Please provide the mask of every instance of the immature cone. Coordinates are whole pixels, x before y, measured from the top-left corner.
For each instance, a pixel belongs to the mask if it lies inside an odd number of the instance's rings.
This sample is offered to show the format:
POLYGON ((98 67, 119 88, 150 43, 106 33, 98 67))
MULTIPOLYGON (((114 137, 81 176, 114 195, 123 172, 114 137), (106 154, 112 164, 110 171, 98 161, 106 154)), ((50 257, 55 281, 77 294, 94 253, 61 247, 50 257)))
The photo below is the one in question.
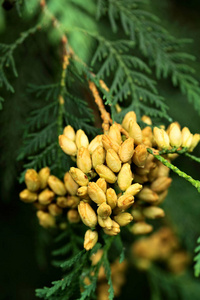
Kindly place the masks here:
POLYGON ((75 139, 76 145, 78 149, 83 146, 83 147, 88 148, 89 144, 89 141, 87 136, 83 130, 79 129, 76 133, 75 139))
POLYGON ((157 193, 153 192, 150 188, 144 187, 139 193, 137 196, 139 199, 144 201, 148 203, 153 203, 157 201, 158 199, 159 198, 157 193))
POLYGON ((86 231, 84 239, 84 247, 87 251, 93 248, 97 242, 98 240, 98 235, 97 231, 93 231, 89 229, 89 230, 86 231))
POLYGON ((117 179, 117 177, 115 175, 109 168, 102 164, 103 165, 97 165, 97 167, 95 169, 98 174, 101 178, 103 178, 109 183, 115 183, 117 179))
POLYGON ((75 156, 77 152, 77 148, 75 143, 70 139, 67 136, 63 135, 59 135, 59 144, 61 148, 66 154, 71 156, 75 156))
POLYGON ((87 186, 89 182, 88 178, 81 170, 77 168, 71 167, 69 172, 73 179, 78 185, 83 186, 87 186))
POLYGON ((33 169, 28 169, 25 174, 25 183, 29 191, 34 192, 38 191, 40 187, 40 180, 37 172, 33 169))
POLYGON ((92 156, 92 164, 95 169, 97 165, 100 165, 104 163, 104 161, 105 163, 106 153, 103 147, 101 146, 99 146, 93 151, 92 156))
POLYGON ((110 127, 108 135, 115 141, 120 145, 122 141, 121 136, 121 134, 119 128, 117 124, 114 124, 111 126, 110 127))
POLYGON ((146 234, 150 233, 153 229, 152 225, 148 224, 144 222, 138 222, 134 224, 131 229, 131 232, 136 235, 146 234))
POLYGON ((114 209, 117 205, 117 196, 115 190, 111 188, 109 188, 108 190, 107 188, 106 195, 108 205, 112 208, 110 209, 114 209))
POLYGON ((64 208, 68 207, 68 201, 67 197, 62 197, 64 196, 60 197, 57 197, 56 202, 59 207, 64 208))
POLYGON ((81 147, 78 149, 77 156, 77 167, 82 171, 85 173, 87 173, 91 170, 92 166, 92 163, 89 151, 87 148, 81 147))
POLYGON ((88 196, 88 187, 87 186, 83 186, 79 188, 78 188, 77 192, 77 196, 79 197, 84 198, 88 196))
POLYGON ((132 157, 134 152, 134 140, 133 138, 129 138, 125 140, 122 144, 119 149, 119 153, 118 153, 120 158, 123 163, 125 163, 129 161, 132 157))
POLYGON ((64 196, 67 192, 67 191, 63 182, 55 176, 54 175, 50 175, 48 179, 48 184, 54 193, 60 196, 64 196))
POLYGON ((133 156, 133 162, 136 166, 140 167, 144 167, 145 164, 148 156, 148 153, 146 148, 145 145, 138 145, 135 149, 133 156))
POLYGON ((119 144, 108 135, 103 135, 102 139, 103 147, 106 149, 104 150, 113 149, 117 154, 118 152, 120 147, 119 144))
POLYGON ((91 155, 93 153, 95 149, 99 146, 103 147, 102 140, 102 136, 104 135, 97 135, 90 143, 88 147, 88 149, 91 155))
POLYGON ((132 215, 131 214, 126 212, 123 212, 119 214, 115 216, 114 215, 114 220, 121 226, 125 226, 129 224, 133 219, 132 215))
POLYGON ((170 146, 169 141, 169 137, 167 133, 166 133, 164 129, 161 129, 157 127, 154 127, 153 131, 154 135, 155 142, 156 142, 159 148, 164 149, 168 149, 170 146))
POLYGON ((88 186, 88 194, 91 199, 97 204, 99 205, 103 203, 104 202, 106 202, 106 198, 105 194, 101 188, 94 182, 90 182, 88 186))
POLYGON ((104 219, 100 216, 99 215, 97 216, 99 225, 103 228, 105 228, 109 230, 111 229, 113 224, 112 222, 113 220, 109 217, 108 217, 105 219, 104 219))
POLYGON ((191 144, 188 150, 190 152, 192 152, 199 142, 200 140, 200 134, 194 134, 192 140, 191 144))
POLYGON ((103 203, 99 206, 97 210, 97 214, 103 219, 105 219, 111 215, 112 211, 110 206, 104 202, 105 203, 103 203))
POLYGON ((152 121, 151 118, 145 115, 144 114, 141 118, 141 120, 145 123, 149 125, 152 125, 152 121))
POLYGON ((125 191, 131 184, 133 179, 133 175, 130 167, 130 164, 126 163, 122 166, 122 167, 118 175, 118 179, 117 180, 119 187, 122 191, 125 191))
POLYGON ((155 192, 159 193, 164 191, 164 190, 168 189, 172 181, 172 179, 168 177, 159 177, 154 181, 153 181, 151 185, 151 189, 155 192))
POLYGON ((122 126, 127 132, 129 129, 129 125, 131 120, 136 122, 137 121, 136 119, 136 115, 134 111, 131 111, 127 113, 124 118, 122 122, 122 126))
POLYGON ((76 196, 74 196, 68 195, 67 198, 67 207, 74 208, 76 208, 80 202, 80 198, 76 196))
POLYGON ((118 198, 118 202, 117 204, 120 209, 125 210, 132 206, 132 205, 134 202, 134 197, 130 195, 123 195, 118 198))
POLYGON ((38 200, 40 204, 45 205, 46 205, 50 204, 53 200, 55 196, 55 193, 47 188, 48 189, 43 190, 38 196, 38 200))
POLYGON ((141 184, 137 183, 135 183, 128 187, 124 193, 124 195, 130 195, 134 196, 140 192, 143 186, 141 184))
POLYGON ((103 229, 106 234, 112 236, 113 236, 117 235, 120 231, 120 226, 114 221, 112 221, 112 228, 110 229, 105 228, 103 229))
POLYGON ((170 143, 172 147, 180 147, 182 142, 182 136, 179 124, 178 124, 175 122, 171 124, 168 132, 170 143))
POLYGON ((80 222, 80 216, 77 210, 75 209, 70 209, 67 213, 67 218, 70 223, 76 223, 80 222))
POLYGON ((161 218, 165 216, 165 214, 164 210, 158 207, 154 206, 150 206, 145 208, 144 208, 142 212, 143 212, 144 216, 150 219, 152 219, 161 218))
POLYGON ((135 121, 131 120, 129 126, 129 130, 128 130, 130 137, 132 137, 134 140, 135 144, 137 144, 137 145, 142 143, 143 138, 142 131, 139 125, 135 121))
POLYGON ((62 208, 61 208, 57 205, 54 203, 52 203, 49 205, 48 206, 49 213, 53 216, 56 216, 61 215, 63 211, 62 208))
POLYGON ((106 153, 106 162, 108 167, 114 172, 119 172, 121 168, 121 162, 118 155, 117 154, 113 149, 108 149, 106 153))
POLYGON ((37 213, 36 214, 39 220, 39 223, 42 227, 47 228, 55 227, 56 224, 55 219, 51 214, 41 211, 37 211, 37 213))
POLYGON ((69 139, 73 141, 75 141, 75 132, 73 128, 74 127, 72 127, 69 125, 65 127, 63 131, 63 135, 64 135, 69 139))
POLYGON ((107 183, 105 179, 103 178, 99 178, 96 182, 97 185, 102 189, 105 194, 106 194, 107 188, 107 183))
POLYGON ((89 204, 82 201, 81 201, 79 205, 78 204, 78 209, 80 217, 81 217, 82 221, 86 226, 91 227, 91 228, 96 226, 97 222, 97 217, 95 212, 89 204))
POLYGON ((64 183, 68 193, 71 195, 76 195, 77 191, 79 187, 79 186, 73 179, 69 172, 65 173, 64 179, 64 183))
POLYGON ((26 203, 31 203, 36 201, 37 199, 37 193, 33 192, 31 192, 27 189, 25 189, 21 192, 20 192, 19 196, 21 201, 22 201, 26 203))
POLYGON ((44 167, 46 168, 42 168, 39 172, 38 174, 40 182, 40 189, 42 189, 46 188, 49 176, 50 176, 50 171, 49 167, 44 167))

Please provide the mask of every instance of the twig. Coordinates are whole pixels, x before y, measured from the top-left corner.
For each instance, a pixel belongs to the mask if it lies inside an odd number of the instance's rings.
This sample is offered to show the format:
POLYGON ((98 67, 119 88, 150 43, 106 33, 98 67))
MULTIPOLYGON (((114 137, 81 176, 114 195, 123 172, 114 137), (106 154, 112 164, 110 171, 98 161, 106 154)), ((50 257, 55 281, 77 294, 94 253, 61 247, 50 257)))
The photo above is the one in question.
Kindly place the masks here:
POLYGON ((198 191, 200 194, 200 181, 194 179, 190 176, 188 175, 184 172, 179 169, 164 158, 161 156, 155 153, 152 149, 148 148, 147 147, 147 151, 151 154, 157 159, 160 161, 166 166, 176 173, 181 177, 185 179, 193 185, 198 191))
POLYGON ((110 125, 111 123, 112 125, 112 120, 110 114, 107 112, 103 103, 103 101, 100 96, 96 86, 93 82, 89 80, 89 87, 92 93, 95 100, 95 102, 97 105, 101 114, 101 117, 103 122, 102 126, 104 133, 107 133, 109 129, 110 125))

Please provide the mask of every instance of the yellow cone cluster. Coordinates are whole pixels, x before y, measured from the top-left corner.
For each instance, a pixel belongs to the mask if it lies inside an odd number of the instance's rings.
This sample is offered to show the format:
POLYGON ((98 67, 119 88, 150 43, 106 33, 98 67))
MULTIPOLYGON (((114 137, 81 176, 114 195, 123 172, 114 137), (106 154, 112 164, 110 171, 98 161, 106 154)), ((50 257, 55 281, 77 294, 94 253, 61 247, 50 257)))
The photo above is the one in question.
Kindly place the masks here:
POLYGON ((80 198, 81 197, 77 196, 78 184, 76 183, 68 172, 64 175, 64 180, 62 181, 55 176, 50 174, 50 169, 47 167, 41 169, 38 173, 33 169, 28 169, 25 174, 25 183, 27 188, 22 191, 19 195, 21 200, 26 203, 34 203, 34 205, 37 210, 36 214, 38 218, 40 225, 46 228, 55 227, 59 226, 64 227, 66 219, 71 223, 76 223, 80 221, 80 216, 77 209, 80 202, 80 198))
MULTIPOLYGON (((191 152, 200 140, 200 134, 190 134, 189 129, 185 127, 181 130, 180 125, 176 122, 170 124, 166 131, 162 128, 155 127, 152 130, 152 123, 149 117, 143 115, 142 120, 146 125, 143 129, 138 124, 135 112, 131 111, 126 114, 121 124, 114 123, 105 134, 98 135, 90 142, 84 131, 80 129, 76 131, 69 125, 64 128, 63 134, 59 136, 59 145, 66 154, 72 156, 76 162, 76 166, 71 168, 65 175, 63 181, 50 174, 49 168, 44 168, 37 173, 33 168, 25 173, 25 181, 27 188, 20 193, 21 200, 29 203, 33 201, 38 210, 37 214, 40 224, 45 227, 54 227, 57 223, 57 216, 68 218, 69 222, 75 223, 81 220, 88 228, 85 234, 84 243, 84 248, 88 250, 92 249, 98 240, 98 235, 100 228, 108 235, 113 236, 119 234, 121 227, 129 224, 133 220, 134 224, 129 227, 132 234, 146 234, 152 231, 153 227, 145 219, 154 219, 164 217, 165 213, 159 206, 165 198, 172 180, 169 176, 169 169, 148 153, 147 148, 152 148, 156 150, 186 147, 191 152)), ((164 157, 170 161, 175 154, 168 154, 164 157)))
POLYGON ((184 272, 191 260, 189 255, 186 251, 182 249, 177 238, 173 232, 169 227, 163 227, 149 237, 145 237, 141 239, 136 241, 132 246, 132 253, 134 261, 138 268, 147 269, 149 268, 152 262, 162 262, 170 272, 178 274, 184 272))

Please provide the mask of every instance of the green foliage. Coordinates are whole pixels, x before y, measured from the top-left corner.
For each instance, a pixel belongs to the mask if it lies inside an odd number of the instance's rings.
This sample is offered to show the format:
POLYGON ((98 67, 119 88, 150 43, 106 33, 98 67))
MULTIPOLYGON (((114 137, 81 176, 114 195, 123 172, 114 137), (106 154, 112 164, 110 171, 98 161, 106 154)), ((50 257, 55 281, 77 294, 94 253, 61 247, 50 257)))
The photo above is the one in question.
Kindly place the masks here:
POLYGON ((195 255, 194 262, 195 260, 194 271, 195 275, 197 278, 200 274, 200 236, 197 241, 198 245, 195 249, 196 257, 195 255))

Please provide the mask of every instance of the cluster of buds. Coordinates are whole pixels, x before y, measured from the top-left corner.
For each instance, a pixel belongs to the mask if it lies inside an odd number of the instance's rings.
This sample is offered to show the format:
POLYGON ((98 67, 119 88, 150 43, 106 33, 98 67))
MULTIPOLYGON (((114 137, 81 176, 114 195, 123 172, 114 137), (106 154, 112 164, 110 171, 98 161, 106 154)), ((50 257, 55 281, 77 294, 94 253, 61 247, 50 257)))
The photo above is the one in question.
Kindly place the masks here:
POLYGON ((169 227, 163 227, 149 237, 145 237, 135 242, 134 243, 131 248, 134 261, 134 263, 138 268, 143 269, 148 269, 151 265, 152 262, 162 262, 169 271, 175 274, 179 274, 185 271, 188 265, 191 261, 191 259, 189 255, 186 251, 182 249, 178 240, 174 233, 169 227))
MULTIPOLYGON (((111 275, 114 292, 114 296, 117 297, 120 295, 122 286, 124 285, 126 279, 125 276, 126 271, 127 267, 127 262, 124 260, 121 264, 117 258, 110 266, 111 268, 111 275)), ((97 290, 97 300, 105 300, 109 299, 109 287, 106 276, 105 270, 102 264, 99 269, 98 275, 97 290)), ((92 266, 96 266, 99 262, 102 257, 103 253, 103 249, 101 249, 91 256, 92 266)), ((89 277, 85 277, 83 282, 87 285, 91 284, 89 277)))
POLYGON ((19 195, 21 200, 26 203, 33 203, 37 211, 37 216, 39 220, 40 225, 46 228, 56 227, 65 228, 66 226, 66 218, 71 223, 77 223, 81 220, 77 208, 81 199, 77 195, 78 184, 74 181, 68 171, 64 177, 64 182, 55 176, 50 174, 50 169, 47 167, 41 169, 38 173, 33 169, 28 169, 25 174, 25 180, 26 188, 19 195))
POLYGON ((197 133, 193 135, 187 127, 184 127, 181 131, 181 125, 177 122, 172 122, 168 127, 166 131, 162 128, 154 127, 153 134, 154 132, 154 142, 160 150, 161 149, 170 149, 174 147, 179 149, 186 148, 188 152, 192 152, 199 142, 200 140, 200 134, 197 134, 197 133))

